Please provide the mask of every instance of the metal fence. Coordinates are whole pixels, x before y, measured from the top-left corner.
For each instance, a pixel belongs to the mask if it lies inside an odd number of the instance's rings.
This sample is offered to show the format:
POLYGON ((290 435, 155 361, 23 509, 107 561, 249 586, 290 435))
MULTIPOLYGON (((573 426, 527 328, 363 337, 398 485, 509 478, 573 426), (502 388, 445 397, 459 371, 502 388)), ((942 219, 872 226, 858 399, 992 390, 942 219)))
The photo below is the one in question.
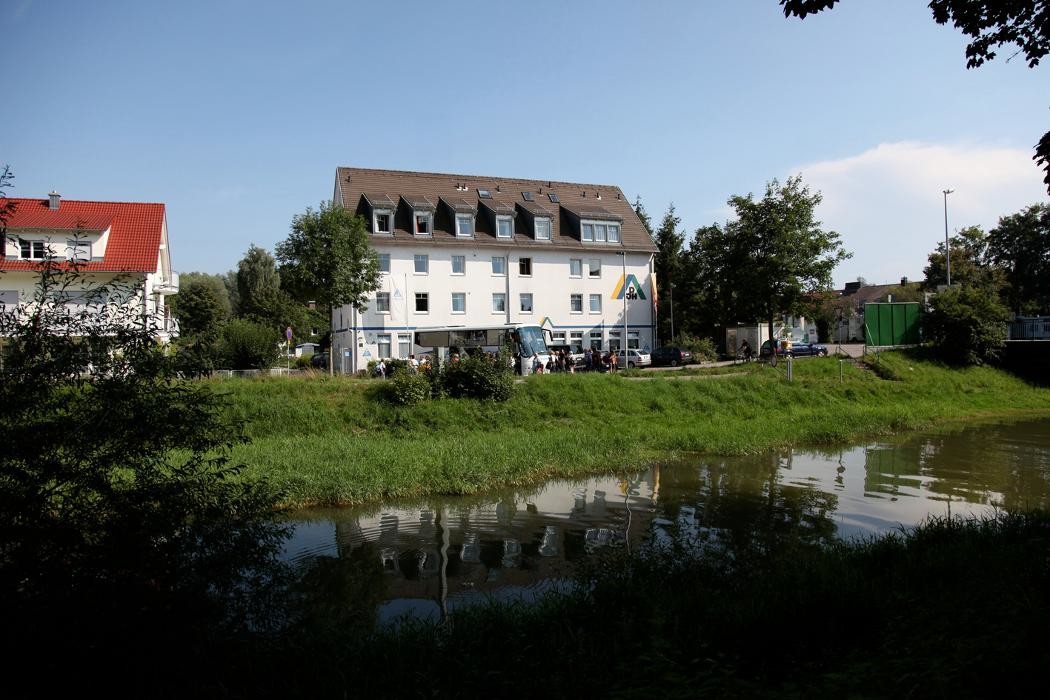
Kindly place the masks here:
POLYGON ((299 369, 273 368, 265 370, 254 369, 248 370, 214 370, 211 374, 212 377, 225 379, 242 378, 253 378, 265 376, 299 376, 307 374, 307 370, 299 369))
POLYGON ((1008 331, 1008 339, 1013 340, 1028 340, 1041 339, 1050 340, 1050 316, 1027 318, 1018 318, 1009 324, 1008 331))

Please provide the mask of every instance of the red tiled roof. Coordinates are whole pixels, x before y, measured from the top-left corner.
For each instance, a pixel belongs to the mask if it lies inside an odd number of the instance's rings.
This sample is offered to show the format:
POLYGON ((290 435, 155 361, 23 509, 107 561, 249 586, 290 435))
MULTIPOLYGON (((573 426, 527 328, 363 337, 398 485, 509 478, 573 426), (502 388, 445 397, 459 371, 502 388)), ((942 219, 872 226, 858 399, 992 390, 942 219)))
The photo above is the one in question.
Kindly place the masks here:
MULTIPOLYGON (((166 206, 160 203, 97 202, 88 201, 61 200, 58 210, 50 210, 48 199, 7 198, 16 206, 7 222, 8 236, 17 235, 18 229, 47 229, 59 231, 74 231, 79 227, 87 231, 100 231, 110 228, 104 259, 86 263, 82 269, 88 271, 156 272, 166 206)), ((36 270, 40 262, 35 261, 0 259, 0 270, 36 270)))

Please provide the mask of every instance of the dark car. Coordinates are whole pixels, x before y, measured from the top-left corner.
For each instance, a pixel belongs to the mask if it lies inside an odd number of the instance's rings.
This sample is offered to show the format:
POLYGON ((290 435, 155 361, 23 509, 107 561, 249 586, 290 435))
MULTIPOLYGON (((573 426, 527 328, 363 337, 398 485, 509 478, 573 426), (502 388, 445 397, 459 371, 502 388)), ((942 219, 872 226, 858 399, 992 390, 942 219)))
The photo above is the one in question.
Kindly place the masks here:
POLYGON ((684 365, 694 362, 692 352, 676 347, 661 347, 651 351, 652 366, 675 366, 684 365))
POLYGON ((326 351, 315 354, 310 357, 310 364, 312 368, 327 369, 328 367, 328 352, 326 351))
MULTIPOLYGON (((782 356, 802 357, 803 356, 818 356, 822 357, 828 355, 828 350, 826 346, 814 343, 792 342, 789 350, 781 350, 777 353, 782 356)), ((760 357, 764 358, 770 356, 770 343, 767 339, 762 345, 760 351, 760 357)))

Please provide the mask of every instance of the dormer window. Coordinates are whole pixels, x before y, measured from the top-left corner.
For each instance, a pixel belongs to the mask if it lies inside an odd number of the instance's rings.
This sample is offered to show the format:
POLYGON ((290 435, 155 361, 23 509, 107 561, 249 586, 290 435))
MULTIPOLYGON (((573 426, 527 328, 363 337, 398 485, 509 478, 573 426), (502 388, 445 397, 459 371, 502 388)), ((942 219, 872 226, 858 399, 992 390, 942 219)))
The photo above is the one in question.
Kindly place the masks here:
POLYGON ((551 219, 538 217, 534 220, 534 234, 535 240, 540 240, 549 241, 551 238, 551 219))
POLYGON ((608 224, 608 242, 613 243, 620 243, 620 226, 617 224, 608 224))
POLYGON ((470 214, 456 214, 456 233, 457 237, 468 238, 472 238, 474 235, 474 216, 470 214))
POLYGON ((513 222, 513 217, 505 215, 500 215, 496 217, 497 231, 497 238, 503 238, 507 239, 512 238, 514 229, 513 222))
POLYGON ((392 210, 377 209, 373 211, 373 232, 380 234, 390 234, 392 231, 392 210))
POLYGON ((415 235, 431 235, 433 232, 433 213, 429 211, 414 211, 415 235))
POLYGON ((620 230, 620 224, 603 221, 590 220, 590 221, 585 220, 581 222, 581 240, 585 242, 604 243, 621 243, 620 230))
POLYGON ((44 260, 48 255, 48 248, 45 241, 41 240, 27 240, 19 239, 20 253, 20 258, 30 260, 44 260))

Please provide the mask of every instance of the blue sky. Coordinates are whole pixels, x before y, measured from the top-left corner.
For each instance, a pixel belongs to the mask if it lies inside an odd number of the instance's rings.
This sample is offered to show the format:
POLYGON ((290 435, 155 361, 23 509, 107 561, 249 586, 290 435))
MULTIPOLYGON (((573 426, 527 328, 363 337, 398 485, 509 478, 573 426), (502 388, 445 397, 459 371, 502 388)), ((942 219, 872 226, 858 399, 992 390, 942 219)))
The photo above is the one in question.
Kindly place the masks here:
POLYGON ((292 216, 332 196, 335 168, 340 165, 614 184, 641 200, 657 223, 672 201, 687 233, 731 216, 725 202, 731 194, 762 193, 766 181, 798 173, 825 197, 819 216, 855 255, 834 274, 838 285, 862 276, 873 283, 920 277, 927 255, 944 235, 943 189, 949 188, 949 227, 993 226, 999 217, 1048 198, 1031 156, 1033 145, 1050 126, 1048 68, 999 59, 977 70, 965 70, 964 39, 955 29, 936 25, 922 0, 844 0, 836 10, 802 20, 784 18, 776 0, 548 2, 304 0, 300 3, 230 0, 155 2, 4 0, 0 5, 6 96, 0 139, 0 164, 9 164, 17 177, 9 196, 43 196, 54 188, 68 198, 166 202, 174 265, 181 271, 221 272, 233 268, 252 242, 270 249, 286 236, 292 216))

